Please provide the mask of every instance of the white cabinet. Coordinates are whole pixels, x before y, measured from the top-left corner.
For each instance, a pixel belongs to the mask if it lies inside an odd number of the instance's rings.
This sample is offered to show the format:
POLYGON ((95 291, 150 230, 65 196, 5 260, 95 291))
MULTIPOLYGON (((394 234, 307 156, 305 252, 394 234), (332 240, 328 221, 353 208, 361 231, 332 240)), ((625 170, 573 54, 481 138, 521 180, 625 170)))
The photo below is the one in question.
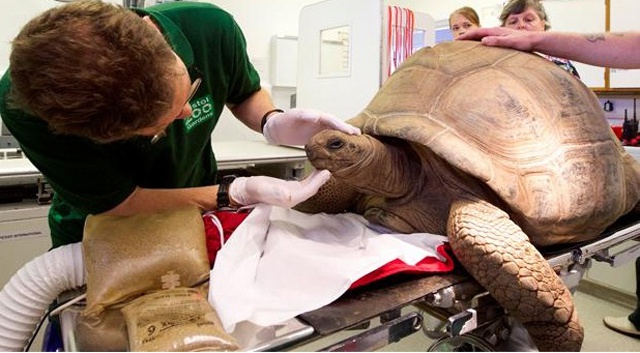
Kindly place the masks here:
POLYGON ((0 288, 4 287, 11 277, 21 268, 36 257, 46 252, 51 246, 50 233, 48 223, 48 214, 49 206, 42 206, 34 204, 22 203, 16 204, 4 204, 0 205, 0 258, 2 262, 2 267, 0 270, 0 288))
POLYGON ((273 87, 295 87, 296 85, 298 50, 298 41, 296 36, 273 36, 271 40, 270 82, 273 87))
MULTIPOLYGON (((425 4, 429 2, 413 0, 376 1, 368 0, 326 0, 307 5, 301 10, 299 19, 298 52, 298 62, 305 64, 298 67, 297 86, 297 102, 299 107, 312 107, 332 114, 343 119, 351 118, 367 106, 389 73, 389 47, 387 43, 390 37, 388 20, 389 7, 391 2, 396 6, 411 8, 412 4, 425 4), (324 65, 325 60, 332 65, 324 65)), ((412 8, 415 21, 414 26, 414 45, 419 42, 426 45, 433 45, 435 41, 435 22, 431 15, 412 8)))

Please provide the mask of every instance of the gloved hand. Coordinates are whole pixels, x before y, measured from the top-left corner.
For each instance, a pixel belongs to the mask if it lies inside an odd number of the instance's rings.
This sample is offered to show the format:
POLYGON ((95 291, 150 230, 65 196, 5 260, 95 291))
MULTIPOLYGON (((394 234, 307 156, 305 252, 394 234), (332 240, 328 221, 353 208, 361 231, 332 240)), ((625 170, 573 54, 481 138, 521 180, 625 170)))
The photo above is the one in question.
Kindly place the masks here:
POLYGON ((315 170, 307 177, 301 181, 289 181, 271 177, 263 176, 241 177, 236 178, 229 186, 229 195, 233 203, 241 205, 249 205, 261 203, 290 208, 306 200, 315 194, 322 185, 329 180, 330 174, 328 170, 315 170))
POLYGON ((336 129, 352 135, 358 135, 361 133, 359 128, 350 125, 332 115, 317 111, 305 109, 292 109, 286 112, 274 114, 268 118, 263 128, 263 135, 270 144, 283 145, 305 145, 311 137, 322 130, 329 129, 336 129))

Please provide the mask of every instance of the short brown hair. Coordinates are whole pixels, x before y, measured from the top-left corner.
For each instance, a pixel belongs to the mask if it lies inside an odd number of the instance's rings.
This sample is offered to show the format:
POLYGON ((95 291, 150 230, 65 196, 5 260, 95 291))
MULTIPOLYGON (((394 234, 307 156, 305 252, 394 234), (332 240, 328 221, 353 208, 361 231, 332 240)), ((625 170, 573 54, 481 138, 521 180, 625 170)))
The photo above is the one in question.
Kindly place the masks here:
POLYGON ((451 20, 454 15, 458 14, 463 16, 467 19, 474 25, 480 27, 480 22, 479 17, 477 13, 473 8, 466 6, 453 11, 449 17, 449 26, 451 29, 451 20))
POLYGON ((545 25, 545 31, 551 28, 548 18, 547 14, 541 0, 511 0, 504 6, 501 14, 499 18, 501 22, 501 26, 504 27, 507 19, 510 15, 515 14, 519 14, 523 12, 528 8, 532 8, 537 14, 544 23, 545 25))
POLYGON ((122 7, 97 1, 82 0, 52 8, 28 22, 13 41, 10 59, 10 76, 12 84, 10 99, 12 105, 43 118, 54 132, 86 137, 98 142, 109 142, 132 137, 139 129, 155 125, 156 121, 171 108, 174 90, 171 80, 176 75, 175 64, 176 57, 167 41, 153 28, 146 23, 135 13, 122 7))

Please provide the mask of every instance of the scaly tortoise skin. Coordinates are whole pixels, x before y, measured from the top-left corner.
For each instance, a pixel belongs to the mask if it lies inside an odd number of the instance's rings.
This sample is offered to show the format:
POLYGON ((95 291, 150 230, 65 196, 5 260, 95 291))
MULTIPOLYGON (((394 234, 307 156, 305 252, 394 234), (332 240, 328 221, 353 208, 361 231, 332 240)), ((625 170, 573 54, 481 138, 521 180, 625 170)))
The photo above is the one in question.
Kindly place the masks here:
POLYGON ((400 232, 428 232, 448 235, 454 253, 470 274, 491 293, 498 302, 524 324, 540 350, 580 351, 584 335, 569 290, 535 247, 589 240, 596 237, 619 217, 630 212, 640 213, 640 165, 627 153, 614 136, 593 93, 573 76, 537 55, 506 49, 485 47, 476 42, 455 41, 423 49, 413 55, 390 77, 367 107, 348 122, 363 129, 363 136, 351 136, 330 129, 319 133, 306 145, 307 154, 315 168, 331 170, 333 178, 313 197, 296 208, 305 212, 341 212, 347 210, 362 214, 369 220, 400 232))

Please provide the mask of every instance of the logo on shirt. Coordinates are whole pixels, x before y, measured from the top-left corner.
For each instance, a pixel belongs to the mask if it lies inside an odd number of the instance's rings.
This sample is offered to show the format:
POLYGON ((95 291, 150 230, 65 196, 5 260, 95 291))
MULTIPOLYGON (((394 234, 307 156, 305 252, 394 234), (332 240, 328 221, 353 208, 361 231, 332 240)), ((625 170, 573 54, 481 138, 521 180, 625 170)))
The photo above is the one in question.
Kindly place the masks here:
POLYGON ((209 95, 203 97, 192 99, 190 103, 192 110, 192 114, 190 118, 185 119, 184 124, 187 132, 201 124, 213 118, 214 113, 214 109, 212 97, 209 95))

